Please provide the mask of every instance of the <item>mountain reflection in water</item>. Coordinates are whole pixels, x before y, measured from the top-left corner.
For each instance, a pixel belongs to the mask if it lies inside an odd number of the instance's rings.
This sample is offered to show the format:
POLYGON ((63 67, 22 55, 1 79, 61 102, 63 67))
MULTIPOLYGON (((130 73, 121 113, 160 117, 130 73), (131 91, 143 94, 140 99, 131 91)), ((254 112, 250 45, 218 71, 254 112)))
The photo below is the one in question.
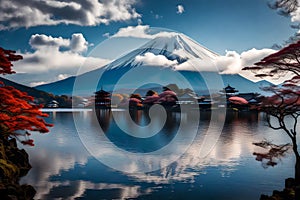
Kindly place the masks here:
MULTIPOLYGON (((283 187, 284 178, 293 176, 293 156, 288 156, 274 168, 264 169, 252 154, 256 150, 252 143, 269 137, 275 142, 283 143, 289 139, 283 134, 275 133, 267 127, 261 114, 248 112, 242 113, 227 113, 223 131, 217 143, 207 157, 199 157, 199 151, 205 133, 214 136, 214 132, 207 133, 211 117, 210 112, 201 112, 198 128, 198 132, 191 145, 177 161, 159 170, 145 173, 136 173, 137 165, 132 164, 123 166, 133 173, 126 173, 112 169, 101 163, 87 151, 82 143, 75 127, 72 113, 64 112, 51 112, 48 121, 55 125, 49 134, 41 135, 33 135, 36 144, 34 148, 25 147, 30 156, 31 163, 33 167, 27 176, 22 179, 22 183, 33 185, 37 191, 36 199, 52 199, 56 198, 65 199, 122 199, 126 198, 155 199, 167 199, 258 199, 261 193, 270 194, 273 189, 279 189, 283 187)), ((101 110, 97 119, 92 111, 84 111, 73 114, 83 120, 77 126, 83 131, 95 136, 88 141, 92 145, 97 145, 97 139, 106 137, 119 148, 132 153, 144 153, 156 151, 162 148, 173 140, 178 130, 180 121, 187 127, 194 123, 192 115, 183 113, 181 114, 174 112, 167 113, 166 122, 160 132, 150 137, 144 138, 136 138, 121 131, 115 121, 120 120, 130 130, 129 121, 133 121, 143 127, 150 123, 149 115, 144 111, 138 110, 131 113, 129 118, 122 110, 117 111, 101 110), (104 134, 96 131, 100 124, 104 134)), ((100 148, 99 157, 104 156, 115 159, 114 152, 104 144, 100 148)), ((176 142, 176 151, 181 151, 184 138, 176 142)), ((152 157, 163 164, 164 160, 159 157, 152 157)), ((159 120, 159 115, 152 119, 153 120, 159 120)), ((220 119, 225 118, 220 112, 220 119)), ((186 132, 187 138, 190 133, 186 132)), ((149 165, 153 161, 149 160, 149 165)))

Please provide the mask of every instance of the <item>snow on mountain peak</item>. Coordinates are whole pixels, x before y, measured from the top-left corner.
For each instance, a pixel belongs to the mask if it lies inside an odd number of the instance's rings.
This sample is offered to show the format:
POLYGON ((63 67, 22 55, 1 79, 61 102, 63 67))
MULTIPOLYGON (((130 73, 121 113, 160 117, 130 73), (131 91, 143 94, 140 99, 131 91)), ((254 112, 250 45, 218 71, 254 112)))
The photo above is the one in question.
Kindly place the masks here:
POLYGON ((109 64, 105 69, 108 70, 119 68, 130 67, 146 66, 169 67, 175 70, 195 70, 194 66, 200 67, 204 67, 209 68, 219 56, 219 55, 213 52, 202 46, 190 38, 185 35, 181 33, 172 32, 168 32, 147 42, 146 44, 109 64))
POLYGON ((181 33, 170 32, 170 33, 155 38, 147 43, 140 48, 143 49, 160 49, 167 52, 174 54, 183 58, 198 58, 203 59, 207 57, 210 59, 214 59, 219 56, 215 53, 202 46, 187 36, 181 33))

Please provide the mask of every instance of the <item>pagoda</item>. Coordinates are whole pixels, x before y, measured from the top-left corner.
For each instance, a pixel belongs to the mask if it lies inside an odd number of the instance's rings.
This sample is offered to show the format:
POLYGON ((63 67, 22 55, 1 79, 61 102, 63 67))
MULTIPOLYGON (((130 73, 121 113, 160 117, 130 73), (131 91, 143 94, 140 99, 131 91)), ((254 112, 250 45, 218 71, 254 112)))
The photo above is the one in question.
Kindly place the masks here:
POLYGON ((239 92, 239 91, 234 88, 235 87, 231 87, 228 83, 228 86, 224 88, 224 89, 219 92, 223 92, 221 93, 228 95, 234 95, 239 92))
POLYGON ((107 109, 111 107, 111 94, 109 92, 105 91, 101 88, 102 89, 96 92, 95 93, 95 108, 98 109, 107 109))

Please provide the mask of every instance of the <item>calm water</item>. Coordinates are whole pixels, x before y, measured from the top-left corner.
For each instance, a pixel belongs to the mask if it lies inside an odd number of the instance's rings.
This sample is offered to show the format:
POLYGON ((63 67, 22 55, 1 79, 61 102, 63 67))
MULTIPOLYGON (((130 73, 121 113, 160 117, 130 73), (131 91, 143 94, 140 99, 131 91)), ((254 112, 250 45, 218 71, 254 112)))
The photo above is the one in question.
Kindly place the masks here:
MULTIPOLYGON (((166 113, 166 122, 160 128, 162 115, 158 114, 153 114, 150 119, 149 115, 143 111, 129 113, 121 110, 117 110, 112 112, 106 111, 99 113, 99 122, 92 111, 83 111, 78 112, 51 112, 48 121, 55 125, 48 134, 32 134, 36 147, 26 147, 30 155, 30 160, 33 167, 27 176, 22 179, 22 183, 32 184, 37 191, 36 199, 259 199, 261 193, 270 194, 275 189, 282 189, 284 185, 284 179, 293 176, 293 164, 294 160, 291 153, 280 161, 276 167, 263 168, 262 163, 256 161, 252 153, 261 150, 251 144, 266 138, 278 143, 289 142, 288 138, 279 132, 275 132, 266 126, 262 114, 250 113, 228 113, 223 130, 220 136, 217 128, 210 124, 211 115, 207 112, 201 114, 199 123, 195 113, 166 113), (218 140, 214 146, 208 142, 212 137, 218 140), (207 152, 209 148, 209 154, 202 156, 203 152, 207 152), (142 129, 136 129, 135 125, 139 125, 142 129), (132 134, 125 134, 127 130, 132 134), (150 173, 151 169, 158 169, 150 173), (76 126, 73 122, 76 118, 76 126), (99 123, 102 131, 99 131, 99 123), (126 127, 122 131, 120 127, 126 127), (196 135, 192 134, 196 129, 196 135), (153 130, 157 134, 152 134, 153 130), (164 151, 164 147, 169 147, 164 151), (190 145, 186 146, 191 141, 190 145)), ((220 114, 217 118, 221 121, 224 116, 220 114)))

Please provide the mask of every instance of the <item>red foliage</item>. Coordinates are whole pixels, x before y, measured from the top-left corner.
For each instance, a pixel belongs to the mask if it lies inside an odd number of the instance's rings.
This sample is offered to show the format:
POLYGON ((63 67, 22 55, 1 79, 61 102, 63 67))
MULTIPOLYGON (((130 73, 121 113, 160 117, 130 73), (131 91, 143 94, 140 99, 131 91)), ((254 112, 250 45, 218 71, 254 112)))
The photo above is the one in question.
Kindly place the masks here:
POLYGON ((10 50, 6 50, 0 47, 0 74, 10 74, 15 73, 12 69, 13 64, 10 62, 16 61, 22 59, 22 57, 23 56, 19 55, 14 54, 17 52, 10 50))
POLYGON ((228 99, 231 103, 239 105, 247 105, 248 103, 249 102, 245 99, 241 97, 233 96, 228 99))
POLYGON ((158 101, 160 97, 156 94, 155 94, 151 96, 147 96, 145 100, 142 102, 145 104, 152 104, 158 101))
MULTIPOLYGON (((24 92, 22 92, 10 86, 5 86, 4 83, 0 82, 0 133, 2 139, 7 139, 11 137, 14 137, 21 141, 24 144, 33 146, 33 140, 28 138, 31 134, 27 131, 37 131, 41 133, 49 132, 47 126, 52 126, 51 124, 47 124, 42 117, 47 117, 48 115, 41 112, 42 105, 37 105, 33 103, 33 97, 29 96, 24 92), (20 137, 24 137, 26 139, 21 139, 20 137)), ((14 73, 11 67, 13 66, 12 61, 16 61, 23 58, 19 55, 15 55, 15 52, 10 50, 6 50, 0 47, 0 74, 10 74, 14 73)))

